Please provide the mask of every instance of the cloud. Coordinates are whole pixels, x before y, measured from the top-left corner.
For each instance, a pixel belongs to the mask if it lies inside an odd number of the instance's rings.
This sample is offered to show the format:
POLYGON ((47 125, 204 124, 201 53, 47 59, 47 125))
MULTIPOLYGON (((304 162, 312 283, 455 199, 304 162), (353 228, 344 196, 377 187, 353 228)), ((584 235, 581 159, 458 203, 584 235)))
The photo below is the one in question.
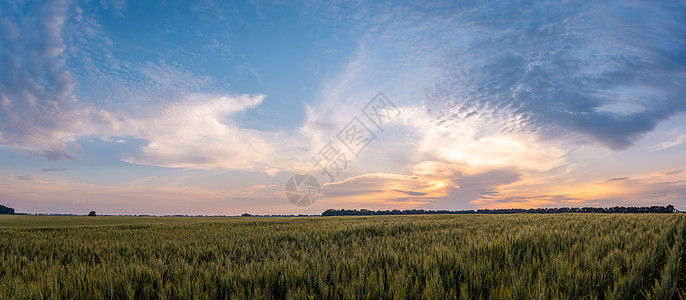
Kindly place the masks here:
POLYGON ((337 182, 323 184, 321 201, 326 203, 330 207, 355 207, 363 204, 368 208, 381 209, 385 207, 402 207, 407 208, 428 205, 439 200, 446 195, 446 189, 447 183, 430 177, 414 176, 390 173, 371 173, 350 177, 337 182))
POLYGON ((58 172, 67 171, 70 169, 66 168, 57 168, 52 167, 48 168, 42 169, 42 171, 47 172, 58 172))
MULTIPOLYGON (((584 193, 572 190, 581 186, 557 172, 570 164, 566 143, 592 142, 614 150, 626 149, 668 117, 685 111, 686 47, 684 5, 646 2, 565 3, 543 2, 470 1, 409 4, 358 3, 312 4, 304 9, 327 22, 343 22, 357 43, 355 54, 340 74, 326 79, 319 93, 306 108, 307 117, 298 133, 251 130, 240 124, 238 115, 260 106, 267 97, 261 94, 241 95, 215 90, 213 77, 188 71, 202 68, 187 67, 171 59, 194 52, 195 48, 143 53, 157 58, 132 62, 115 58, 113 44, 95 17, 69 2, 57 0, 39 4, 2 3, 0 26, 0 143, 52 160, 77 158, 79 139, 89 136, 117 142, 129 138, 147 141, 139 150, 121 157, 131 164, 207 170, 250 170, 278 178, 284 171, 318 171, 311 162, 312 153, 322 148, 380 90, 403 111, 350 166, 346 173, 323 191, 331 203, 368 203, 376 205, 424 206, 495 205, 505 204, 542 205, 616 197, 621 183, 636 182, 638 177, 594 178, 584 193)), ((663 149, 684 143, 683 135, 658 145, 663 149)), ((124 0, 105 4, 121 13, 126 7, 124 0)), ((220 47, 217 37, 208 32, 209 47, 220 47)), ((250 199, 252 191, 241 191, 234 199, 250 199)), ((62 171, 51 167, 42 171, 62 171)))
POLYGON ((0 144, 25 150, 30 155, 42 156, 51 161, 75 158, 80 151, 78 140, 91 135, 121 143, 114 136, 144 139, 149 142, 139 152, 122 157, 127 162, 145 165, 202 169, 233 169, 263 171, 273 175, 291 162, 278 160, 274 144, 281 132, 267 133, 243 128, 233 120, 235 114, 258 106, 265 95, 225 96, 218 94, 203 94, 194 91, 206 90, 213 78, 193 74, 177 64, 163 61, 136 63, 121 61, 112 55, 110 42, 97 22, 77 6, 65 1, 53 1, 45 4, 28 4, 31 10, 19 4, 4 9, 0 20, 1 44, 8 45, 1 50, 2 67, 0 73, 0 144), (80 85, 77 92, 75 77, 66 65, 67 58, 75 58, 80 85), (77 101, 82 94, 90 94, 86 101, 77 101), (110 99, 115 98, 118 105, 98 98, 110 99), (110 91, 90 93, 92 89, 110 91))
POLYGON ((72 199, 72 204, 87 204, 89 201, 85 199, 81 199, 77 198, 73 200, 72 199))
POLYGON ((500 187, 520 180, 521 175, 518 171, 504 169, 482 170, 471 170, 452 163, 436 161, 424 161, 414 166, 413 170, 408 174, 384 173, 371 173, 353 176, 337 182, 323 184, 322 194, 322 200, 336 207, 350 207, 365 205, 369 208, 381 209, 390 207, 444 209, 462 209, 473 208, 472 202, 479 199, 485 199, 497 194, 500 187))
MULTIPOLYGON (((341 74, 328 81, 323 87, 321 101, 308 108, 307 120, 300 132, 311 139, 309 149, 319 149, 363 107, 369 99, 379 91, 384 92, 401 110, 403 114, 385 126, 383 133, 378 131, 379 138, 351 165, 369 167, 346 171, 346 175, 356 179, 354 188, 346 179, 335 186, 326 186, 325 196, 341 199, 343 191, 348 192, 345 196, 378 204, 386 200, 401 205, 438 205, 442 208, 465 208, 480 197, 497 192, 499 187, 518 181, 525 174, 546 172, 567 163, 564 157, 567 152, 554 141, 546 140, 528 116, 509 109, 466 100, 462 106, 452 103, 453 96, 447 97, 431 88, 440 79, 435 75, 448 72, 434 64, 442 61, 452 45, 469 44, 454 40, 446 42, 442 39, 423 38, 440 33, 452 38, 454 34, 442 31, 457 26, 452 17, 434 16, 423 18, 415 11, 407 15, 394 17, 386 24, 381 24, 383 36, 374 35, 362 39, 355 55, 341 74), (390 172, 418 178, 425 182, 429 179, 443 184, 441 191, 444 200, 439 201, 419 190, 405 188, 387 189, 390 179, 364 179, 377 185, 360 182, 372 167, 377 172, 390 172), (426 54, 417 58, 416 53, 426 54)), ((454 32, 465 33, 463 29, 457 28, 454 32)))
POLYGON ((11 177, 15 180, 26 181, 34 181, 38 178, 34 175, 18 175, 11 177))
POLYGON ((497 194, 492 196, 483 196, 478 200, 473 202, 481 204, 487 202, 489 208, 511 208, 515 207, 526 208, 534 208, 550 206, 556 207, 565 206, 577 206, 584 203, 569 195, 539 195, 521 196, 499 197, 497 194))
MULTIPOLYGON (((121 159, 130 163, 155 166, 200 169, 221 169, 262 171, 273 176, 292 165, 294 160, 288 158, 290 151, 275 151, 282 145, 298 138, 283 139, 281 132, 264 132, 244 128, 234 120, 236 114, 258 106, 265 95, 228 96, 225 92, 212 92, 212 77, 187 71, 181 64, 162 60, 131 62, 119 59, 112 52, 112 43, 94 15, 69 2, 53 1, 42 5, 27 4, 31 9, 20 3, 10 7, 14 13, 4 9, 0 25, 3 33, 0 42, 11 47, 3 48, 0 89, 0 144, 25 150, 29 155, 42 156, 49 160, 75 159, 80 152, 79 140, 94 136, 119 143, 125 140, 112 138, 121 137, 142 139, 149 142, 136 153, 124 155, 121 159)), ((111 7, 120 12, 125 8, 125 1, 101 2, 105 8, 111 7)))
POLYGON ((42 156, 51 161, 74 158, 70 151, 79 148, 68 145, 80 135, 87 135, 109 126, 113 119, 109 113, 101 109, 79 102, 74 93, 76 82, 71 72, 66 69, 67 48, 62 32, 74 6, 67 0, 54 0, 43 3, 3 3, 0 18, 0 42, 3 46, 0 52, 0 117, 0 144, 26 150, 29 154, 42 156), (32 14, 23 14, 29 10, 32 14))
POLYGON ((0 20, 0 42, 3 46, 0 55, 1 64, 0 73, 0 144, 21 147, 36 148, 35 152, 51 160, 68 158, 64 151, 66 147, 65 142, 69 140, 66 134, 72 127, 74 123, 71 119, 77 117, 72 96, 75 82, 70 72, 64 69, 65 61, 64 52, 66 48, 61 37, 61 31, 64 25, 67 11, 70 6, 69 1, 57 0, 36 5, 30 9, 37 11, 35 16, 25 16, 14 13, 23 9, 20 3, 3 4, 0 20))
POLYGON ((523 178, 518 182, 500 187, 497 192, 480 197, 472 202, 479 206, 492 208, 503 207, 549 207, 572 206, 613 206, 617 205, 632 206, 661 205, 674 204, 679 208, 686 207, 686 199, 683 198, 683 194, 686 190, 686 177, 683 172, 667 172, 662 171, 634 175, 630 177, 624 177, 602 180, 568 177, 559 174, 548 178, 540 178, 545 175, 523 178))
POLYGON ((107 9, 112 8, 119 16, 123 16, 122 11, 126 9, 127 5, 126 0, 102 0, 100 2, 103 7, 103 8, 107 9))
POLYGON ((686 26, 682 19, 686 7, 637 1, 628 6, 625 2, 604 2, 600 4, 586 4, 574 2, 523 3, 516 2, 459 2, 445 12, 461 11, 446 25, 445 40, 464 40, 447 46, 449 54, 443 61, 445 75, 432 92, 429 102, 435 111, 440 112, 447 106, 461 111, 478 113, 483 117, 497 118, 501 114, 511 113, 521 117, 525 126, 512 129, 536 132, 548 138, 568 138, 589 140, 615 150, 625 150, 644 134, 654 129, 657 124, 676 114, 686 111, 686 102, 683 98, 686 88, 681 84, 686 78, 686 26))
POLYGON ((269 133, 243 128, 232 120, 232 116, 237 113, 257 106, 264 100, 264 95, 223 96, 195 94, 190 96, 187 100, 170 104, 157 115, 148 117, 123 119, 116 135, 133 137, 147 140, 148 144, 140 149, 139 153, 123 157, 124 161, 135 164, 168 167, 212 170, 217 169, 263 171, 272 176, 276 175, 280 168, 289 165, 289 161, 280 161, 277 154, 279 133, 269 133))
POLYGON ((686 134, 682 134, 669 141, 664 142, 653 147, 653 149, 660 150, 665 149, 683 144, 686 140, 686 134))
POLYGON ((520 180, 521 174, 511 170, 493 170, 482 173, 470 175, 456 174, 455 182, 459 185, 459 189, 452 190, 448 198, 458 203, 470 203, 477 199, 489 198, 492 195, 497 195, 500 187, 520 180))
MULTIPOLYGON (((404 130, 386 132, 385 141, 377 140, 365 155, 376 155, 374 165, 379 166, 379 157, 401 145, 407 155, 395 157, 394 173, 422 176, 432 175, 448 183, 444 203, 468 203, 487 206, 502 203, 529 205, 578 204, 604 193, 620 193, 607 186, 595 185, 585 194, 565 190, 570 178, 564 176, 564 166, 570 169, 569 152, 574 143, 593 143, 614 150, 625 150, 663 121, 686 110, 685 87, 680 82, 686 80, 686 24, 681 22, 685 8, 639 1, 629 5, 619 2, 596 4, 568 3, 475 2, 462 1, 458 3, 439 3, 432 6, 405 5, 394 18, 363 19, 359 28, 374 28, 374 32, 362 37, 356 55, 340 75, 329 81, 322 90, 323 102, 308 109, 308 121, 302 131, 312 138, 311 148, 319 149, 336 126, 314 126, 325 119, 330 124, 343 124, 366 94, 381 90, 402 107, 403 116, 391 126, 399 126, 404 130), (409 165, 415 166, 411 172, 398 172, 409 165), (423 53, 422 57, 416 58, 413 53, 423 53), (547 189, 545 193, 534 189, 547 189), (526 193, 516 194, 526 188, 526 193)), ((350 190, 348 196, 368 199, 388 199, 393 192, 402 194, 407 189, 386 190, 358 183, 359 190, 350 190), (376 198, 367 196, 376 193, 376 198)), ((684 142, 676 139, 663 146, 672 146, 684 142)), ((633 177, 609 182, 631 182, 633 177)))
MULTIPOLYGON (((157 166, 205 169, 235 169, 264 171, 273 175, 281 169, 273 144, 279 133, 267 133, 242 128, 232 120, 231 116, 260 104, 264 96, 227 96, 203 94, 194 91, 207 90, 212 77, 192 74, 177 64, 163 61, 134 63, 119 60, 111 52, 112 43, 94 17, 70 2, 54 0, 43 4, 4 3, 0 20, 0 44, 5 45, 0 52, 0 144, 25 150, 29 154, 43 157, 51 161, 75 158, 81 150, 77 140, 94 135, 114 141, 113 136, 147 139, 148 144, 137 153, 126 156, 122 159, 131 163, 157 166), (67 66, 67 58, 74 62, 67 66), (79 96, 84 96, 85 101, 79 101, 79 96), (79 90, 75 88, 79 77, 79 90), (69 68, 75 69, 76 77, 69 68)), ((101 4, 120 11, 125 8, 124 0, 101 4)))
POLYGON ((276 175, 280 170, 276 168, 267 168, 262 171, 272 177, 276 175))
POLYGON ((428 194, 429 193, 423 192, 408 191, 398 190, 397 189, 392 191, 397 192, 405 194, 409 196, 424 196, 428 194))
POLYGON ((671 171, 667 171, 661 172, 665 175, 674 175, 682 173, 685 170, 673 170, 671 171))
POLYGON ((534 134, 520 133, 494 133, 482 132, 499 128, 480 122, 457 122, 448 128, 439 126, 429 127, 420 123, 415 124, 424 135, 419 148, 425 155, 463 166, 468 173, 492 169, 513 168, 523 170, 536 170, 543 171, 551 169, 564 163, 564 156, 565 152, 554 144, 543 141, 534 134))

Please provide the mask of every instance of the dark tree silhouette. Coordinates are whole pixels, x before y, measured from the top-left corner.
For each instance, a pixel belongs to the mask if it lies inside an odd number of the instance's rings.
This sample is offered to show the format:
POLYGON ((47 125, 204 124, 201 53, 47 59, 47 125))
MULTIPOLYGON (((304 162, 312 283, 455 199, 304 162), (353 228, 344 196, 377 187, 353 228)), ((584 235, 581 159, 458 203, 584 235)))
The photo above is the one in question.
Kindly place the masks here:
POLYGON ((3 205, 0 205, 0 214, 14 214, 14 209, 12 208, 7 207, 3 205))
POLYGON ((90 211, 88 215, 89 216, 96 216, 96 212, 94 211, 90 211))
POLYGON ((606 208, 590 207, 576 207, 524 209, 490 209, 468 210, 453 211, 443 210, 425 210, 421 209, 399 210, 381 210, 373 211, 365 209, 350 209, 352 210, 342 209, 338 210, 334 209, 329 209, 322 213, 322 216, 354 216, 377 215, 408 215, 431 214, 503 214, 526 213, 548 214, 553 213, 673 213, 677 212, 673 205, 665 206, 635 207, 621 207, 619 206, 606 208))

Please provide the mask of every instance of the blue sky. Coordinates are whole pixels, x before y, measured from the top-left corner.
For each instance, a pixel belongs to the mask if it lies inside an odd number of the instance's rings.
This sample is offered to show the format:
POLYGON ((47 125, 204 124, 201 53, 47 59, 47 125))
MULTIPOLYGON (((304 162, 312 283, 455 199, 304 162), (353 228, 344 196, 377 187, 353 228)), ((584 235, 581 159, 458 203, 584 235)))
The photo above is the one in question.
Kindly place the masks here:
POLYGON ((686 5, 680 2, 616 1, 593 3, 526 1, 464 1, 388 2, 366 1, 255 1, 228 3, 220 1, 55 1, 3 1, 0 12, 0 202, 22 212, 86 213, 92 209, 104 214, 282 214, 319 213, 328 208, 372 208, 472 209, 489 207, 634 206, 672 204, 686 210, 686 83, 686 5), (336 138, 357 117, 375 136, 358 155, 349 152, 332 179, 312 162, 332 140, 333 150, 347 151, 336 138), (313 174, 323 186, 317 202, 305 207, 294 206, 285 198, 284 185, 293 174, 313 174), (381 91, 396 108, 381 127, 375 127, 362 110, 381 91))

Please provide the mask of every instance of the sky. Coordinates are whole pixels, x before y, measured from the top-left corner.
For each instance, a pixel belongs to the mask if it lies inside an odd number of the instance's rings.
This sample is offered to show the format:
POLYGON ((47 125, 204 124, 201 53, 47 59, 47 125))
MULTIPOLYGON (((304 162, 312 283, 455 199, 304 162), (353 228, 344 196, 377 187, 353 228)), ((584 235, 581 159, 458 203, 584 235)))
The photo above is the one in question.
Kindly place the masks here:
POLYGON ((168 214, 234 215, 243 214, 318 214, 327 209, 449 209, 672 205, 686 211, 686 3, 682 1, 328 1, 200 1, 52 0, 48 1, 0 1, 0 203, 25 213, 168 214), (296 195, 313 195, 295 206, 285 192, 289 183, 300 184, 305 177, 310 180, 296 188, 296 195))

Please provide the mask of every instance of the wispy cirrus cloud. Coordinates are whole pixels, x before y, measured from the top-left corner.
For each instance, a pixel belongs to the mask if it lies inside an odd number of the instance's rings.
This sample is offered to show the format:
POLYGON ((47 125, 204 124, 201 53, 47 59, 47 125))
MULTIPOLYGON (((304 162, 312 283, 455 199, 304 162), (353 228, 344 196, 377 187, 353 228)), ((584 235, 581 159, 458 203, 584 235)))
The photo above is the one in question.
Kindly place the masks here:
POLYGON ((22 181, 34 181, 38 178, 34 175, 15 175, 17 176, 13 176, 12 179, 22 181))
POLYGON ((682 134, 668 141, 659 144, 654 146, 653 149, 660 150, 678 146, 685 143, 686 141, 686 134, 682 134))
POLYGON ((46 168, 42 169, 42 171, 47 172, 61 172, 70 170, 67 168, 59 168, 49 167, 51 168, 46 168))

